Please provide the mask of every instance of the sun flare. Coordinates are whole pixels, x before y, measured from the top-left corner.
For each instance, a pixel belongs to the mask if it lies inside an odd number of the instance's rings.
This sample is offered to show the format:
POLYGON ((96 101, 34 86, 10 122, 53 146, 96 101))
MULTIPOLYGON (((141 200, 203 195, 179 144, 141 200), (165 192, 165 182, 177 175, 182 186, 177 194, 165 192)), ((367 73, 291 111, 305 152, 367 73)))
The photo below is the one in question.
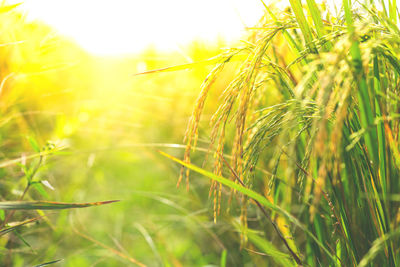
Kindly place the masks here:
POLYGON ((156 0, 149 1, 123 0, 106 1, 102 0, 87 0, 83 1, 75 0, 64 1, 44 0, 25 0, 19 8, 27 13, 28 19, 38 19, 52 26, 62 34, 72 38, 85 49, 93 54, 108 55, 115 55, 139 52, 149 45, 154 45, 157 49, 168 50, 174 49, 195 39, 215 40, 220 36, 228 41, 238 38, 242 34, 245 27, 254 25, 263 13, 261 1, 220 0, 216 1, 211 0, 197 1, 170 0, 166 1, 156 0))

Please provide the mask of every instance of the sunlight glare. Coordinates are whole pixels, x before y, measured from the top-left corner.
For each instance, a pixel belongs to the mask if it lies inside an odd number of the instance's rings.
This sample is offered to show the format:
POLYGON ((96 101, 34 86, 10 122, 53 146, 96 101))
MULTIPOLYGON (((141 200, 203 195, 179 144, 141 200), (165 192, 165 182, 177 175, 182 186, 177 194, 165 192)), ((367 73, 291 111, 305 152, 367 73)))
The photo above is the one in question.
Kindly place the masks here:
POLYGON ((246 26, 253 26, 265 11, 260 0, 205 0, 201 1, 189 0, 149 0, 145 1, 131 0, 117 0, 111 1, 97 0, 25 0, 20 8, 26 12, 29 19, 38 19, 52 26, 61 33, 73 39, 85 49, 91 53, 103 55, 115 55, 139 52, 149 45, 154 45, 157 49, 170 50, 186 44, 194 39, 215 40, 219 37, 224 37, 228 42, 241 37, 246 26))

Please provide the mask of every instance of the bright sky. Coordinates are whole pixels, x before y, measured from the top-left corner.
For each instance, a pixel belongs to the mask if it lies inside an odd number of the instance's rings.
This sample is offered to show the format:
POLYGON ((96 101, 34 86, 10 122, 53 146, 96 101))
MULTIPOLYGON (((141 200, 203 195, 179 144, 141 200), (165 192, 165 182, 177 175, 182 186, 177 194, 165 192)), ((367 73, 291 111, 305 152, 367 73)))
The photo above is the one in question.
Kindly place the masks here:
POLYGON ((202 38, 208 40, 214 40, 219 36, 232 40, 240 37, 245 26, 253 26, 264 12, 263 7, 260 0, 107 0, 23 0, 11 2, 24 2, 19 9, 26 11, 28 18, 41 20, 57 29, 60 33, 75 39, 83 48, 95 54, 106 55, 114 55, 139 52, 149 44, 153 44, 160 49, 174 49, 189 42, 195 38, 202 38))

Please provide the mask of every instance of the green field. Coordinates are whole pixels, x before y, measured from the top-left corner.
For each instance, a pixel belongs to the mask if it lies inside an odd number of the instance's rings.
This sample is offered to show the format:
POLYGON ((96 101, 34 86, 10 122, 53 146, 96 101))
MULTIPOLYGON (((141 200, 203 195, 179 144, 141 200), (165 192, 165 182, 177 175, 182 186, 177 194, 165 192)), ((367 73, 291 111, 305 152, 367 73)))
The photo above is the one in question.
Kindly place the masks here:
POLYGON ((115 57, 93 56, 43 23, 29 21, 11 6, 0 6, 0 232, 0 266, 313 266, 400 266, 400 153, 399 149, 400 87, 400 42, 399 15, 396 0, 355 2, 344 0, 340 9, 335 10, 312 0, 290 0, 289 7, 265 3, 265 16, 234 45, 221 41, 210 44, 197 39, 179 52, 161 52, 151 46, 138 55, 115 57))

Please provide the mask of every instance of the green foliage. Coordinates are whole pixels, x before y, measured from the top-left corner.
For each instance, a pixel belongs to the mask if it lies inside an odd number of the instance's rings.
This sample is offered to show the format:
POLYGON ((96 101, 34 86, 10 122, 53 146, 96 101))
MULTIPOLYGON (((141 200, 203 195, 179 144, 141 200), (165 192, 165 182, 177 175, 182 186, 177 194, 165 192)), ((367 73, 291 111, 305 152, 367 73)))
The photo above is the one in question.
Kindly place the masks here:
POLYGON ((311 1, 292 0, 285 10, 266 5, 266 14, 257 27, 251 28, 246 40, 239 46, 220 52, 223 43, 207 45, 197 42, 177 53, 161 53, 151 48, 136 56, 124 58, 93 58, 71 42, 53 33, 52 29, 39 23, 28 22, 10 6, 0 7, 0 80, 0 142, 0 221, 1 266, 44 266, 48 265, 77 266, 99 265, 110 266, 132 265, 167 266, 293 266, 301 264, 305 266, 398 266, 400 260, 399 213, 400 177, 399 122, 400 32, 397 25, 396 0, 381 5, 344 2, 340 14, 335 14, 324 5, 311 1), (189 171, 181 171, 180 181, 186 176, 187 191, 175 189, 177 168, 170 159, 193 171, 189 188, 189 171), (94 202, 100 199, 122 199, 117 203, 89 209, 75 209, 109 202, 94 202), (186 133, 186 147, 181 142, 190 109, 194 109, 186 133), (157 156, 156 149, 164 149, 168 158, 157 156))
MULTIPOLYGON (((200 120, 209 90, 203 90, 195 105, 186 135, 187 145, 184 161, 173 159, 182 165, 212 179, 210 190, 215 192, 223 184, 231 189, 229 198, 239 198, 242 207, 240 217, 243 246, 261 246, 261 239, 253 236, 247 240, 249 223, 245 218, 257 208, 257 202, 268 208, 273 221, 278 222, 278 230, 271 235, 271 225, 267 228, 261 218, 252 223, 252 229, 265 233, 266 241, 283 251, 297 251, 303 264, 311 266, 340 266, 374 265, 395 266, 399 265, 400 241, 397 235, 399 228, 399 203, 390 199, 399 193, 399 144, 398 99, 390 97, 398 94, 400 49, 396 5, 389 1, 389 5, 380 11, 373 3, 365 5, 344 0, 342 12, 337 18, 323 5, 318 5, 312 0, 304 7, 300 1, 293 0, 285 13, 273 16, 274 7, 266 7, 268 12, 249 38, 248 46, 240 49, 241 67, 230 85, 226 88, 211 120, 210 152, 215 153, 212 173, 191 164, 190 156, 196 145, 200 120), (233 169, 239 179, 230 173, 231 180, 222 177, 223 165, 233 169), (285 240, 277 238, 283 230, 287 233, 285 240), (224 157, 232 160, 224 165, 224 157)), ((214 194, 214 202, 221 202, 221 193, 214 194)), ((235 58, 234 53, 225 56, 235 58)), ((213 209, 220 210, 217 203, 213 209)))
MULTIPOLYGON (((195 98, 195 92, 210 69, 209 59, 218 54, 223 42, 210 45, 197 41, 177 52, 163 53, 149 48, 141 54, 123 58, 100 58, 92 56, 41 23, 26 21, 25 17, 9 8, 0 10, 0 85, 0 203, 1 244, 0 266, 43 266, 47 265, 76 266, 100 265, 111 266, 140 265, 195 266, 220 263, 222 250, 232 247, 238 250, 238 242, 226 247, 215 233, 216 227, 207 221, 211 216, 203 206, 208 204, 205 198, 188 196, 185 192, 170 192, 176 185, 175 168, 170 167, 167 160, 157 159, 155 149, 161 147, 178 155, 184 146, 180 144, 191 105, 195 98), (179 65, 189 61, 202 63, 188 64, 184 72, 156 73, 152 76, 133 76, 133 74, 167 66, 179 65), (96 208, 75 209, 84 206, 93 206, 98 200, 121 199, 121 202, 96 208), (64 259, 60 263, 54 259, 64 259)), ((241 259, 241 254, 226 255, 227 267, 233 257, 241 259)), ((222 231, 227 235, 233 235, 232 231, 222 231)), ((225 83, 217 82, 216 87, 225 83)))

